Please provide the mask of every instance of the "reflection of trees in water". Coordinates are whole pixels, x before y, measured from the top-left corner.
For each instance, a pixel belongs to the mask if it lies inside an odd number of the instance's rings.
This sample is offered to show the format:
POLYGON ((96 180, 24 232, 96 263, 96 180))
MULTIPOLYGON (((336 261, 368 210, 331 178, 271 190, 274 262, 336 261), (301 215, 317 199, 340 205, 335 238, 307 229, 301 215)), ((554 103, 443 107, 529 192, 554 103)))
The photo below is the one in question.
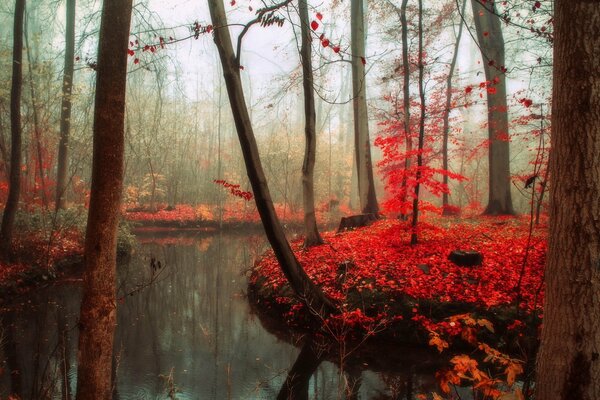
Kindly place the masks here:
MULTIPOLYGON (((128 293, 141 284, 143 288, 119 304, 114 356, 118 389, 113 398, 130 399, 146 399, 166 396, 166 381, 159 376, 168 376, 173 368, 173 384, 182 391, 182 397, 209 399, 247 398, 275 399, 286 378, 287 370, 293 362, 294 349, 287 338, 279 341, 264 329, 249 310, 247 301, 242 294, 246 289, 247 281, 243 274, 257 249, 259 239, 223 234, 183 246, 147 244, 140 246, 130 264, 119 269, 119 295, 128 293), (145 286, 152 278, 151 255, 161 262, 163 272, 151 285, 145 286)), ((67 400, 76 386, 77 318, 79 310, 80 290, 73 286, 59 285, 30 294, 31 304, 26 304, 13 316, 14 323, 9 323, 5 315, 3 321, 5 340, 4 357, 5 370, 18 369, 23 399, 51 397, 67 400), (13 338, 6 337, 9 326, 14 326, 13 338), (9 358, 11 349, 15 353, 9 358)), ((360 392, 364 399, 374 398, 381 385, 378 376, 364 371, 363 361, 371 364, 370 359, 362 357, 356 373, 346 378, 336 366, 340 355, 332 355, 315 368, 305 387, 311 399, 331 399, 344 398, 344 381, 361 380, 360 392)), ((0 397, 5 398, 10 393, 11 373, 0 374, 0 397)), ((347 359, 341 371, 353 373, 351 356, 347 359)), ((349 387, 359 388, 358 384, 349 383, 349 387)))
MULTIPOLYGON (((406 361, 412 357, 402 360, 403 356, 395 357, 399 364, 383 366, 369 364, 369 358, 358 355, 354 357, 341 357, 336 353, 340 347, 337 343, 313 336, 305 337, 298 356, 289 370, 286 378, 279 390, 277 400, 339 399, 356 400, 365 398, 376 400, 413 400, 417 394, 430 393, 436 389, 433 366, 439 363, 430 364, 426 371, 421 367, 417 368, 413 365, 406 365, 406 361), (338 381, 329 394, 326 385, 315 383, 319 378, 319 369, 324 361, 344 359, 346 364, 338 368, 338 381), (366 390, 362 387, 363 381, 370 382, 375 375, 385 386, 378 390, 371 389, 376 385, 369 384, 370 388, 366 390), (310 390, 311 379, 314 384, 312 392, 310 390), (374 366, 377 372, 376 376, 371 370, 374 366), (379 370, 382 366, 385 370, 379 370)), ((382 358, 389 352, 379 353, 382 358)))
POLYGON ((48 288, 41 297, 39 292, 28 292, 28 300, 20 299, 2 316, 3 338, 3 362, 7 373, 0 375, 0 398, 8 397, 9 394, 14 394, 23 399, 43 399, 52 398, 67 399, 71 398, 73 379, 75 374, 72 367, 76 353, 76 317, 79 310, 79 290, 67 286, 68 295, 63 291, 48 288))

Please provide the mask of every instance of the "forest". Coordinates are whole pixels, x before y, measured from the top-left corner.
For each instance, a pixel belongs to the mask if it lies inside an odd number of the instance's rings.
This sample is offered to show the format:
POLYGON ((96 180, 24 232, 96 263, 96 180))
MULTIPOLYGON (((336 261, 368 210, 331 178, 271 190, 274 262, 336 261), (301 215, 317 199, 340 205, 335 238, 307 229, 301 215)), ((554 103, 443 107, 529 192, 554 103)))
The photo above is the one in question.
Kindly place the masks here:
POLYGON ((600 400, 600 14, 600 3, 588 0, 322 0, 5 0, 0 8, 0 400, 68 399, 487 400, 600 400))

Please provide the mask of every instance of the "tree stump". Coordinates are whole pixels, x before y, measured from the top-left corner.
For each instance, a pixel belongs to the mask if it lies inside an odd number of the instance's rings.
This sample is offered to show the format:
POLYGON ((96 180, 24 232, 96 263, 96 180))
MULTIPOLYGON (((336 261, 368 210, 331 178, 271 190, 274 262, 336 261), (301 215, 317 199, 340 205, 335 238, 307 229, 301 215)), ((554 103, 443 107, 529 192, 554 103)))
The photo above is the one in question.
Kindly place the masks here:
POLYGON ((337 232, 342 232, 348 230, 355 229, 355 228, 368 226, 378 219, 377 214, 371 213, 366 214, 360 214, 347 217, 342 217, 337 232))
POLYGON ((449 253, 448 259, 458 266, 477 266, 482 264, 483 260, 483 256, 480 252, 473 250, 455 250, 449 253))

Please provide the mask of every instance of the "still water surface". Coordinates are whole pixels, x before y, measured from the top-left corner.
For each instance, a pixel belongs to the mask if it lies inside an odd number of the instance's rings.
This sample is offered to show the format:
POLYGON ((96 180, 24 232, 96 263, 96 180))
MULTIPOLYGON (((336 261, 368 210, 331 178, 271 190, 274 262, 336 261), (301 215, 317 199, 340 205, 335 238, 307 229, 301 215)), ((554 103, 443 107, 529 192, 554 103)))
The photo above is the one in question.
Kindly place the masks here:
MULTIPOLYGON (((129 263, 119 267, 119 283, 118 322, 114 350, 116 382, 115 399, 275 399, 300 350, 265 330, 256 316, 252 314, 244 293, 247 287, 247 270, 266 247, 261 234, 216 233, 212 235, 177 238, 138 237, 139 244, 129 263), (153 257, 162 266, 154 271, 150 264, 153 257)), ((2 314, 3 343, 1 359, 0 398, 6 398, 10 392, 20 392, 24 399, 63 398, 68 391, 74 393, 76 382, 77 323, 81 293, 76 281, 51 286, 16 300, 16 310, 2 314)), ((403 392, 412 366, 399 364, 398 370, 383 373, 360 369, 361 384, 358 393, 359 399, 379 399, 406 398, 403 392)), ((324 361, 312 377, 309 386, 309 399, 343 399, 343 379, 337 366, 324 361)), ((431 389, 432 377, 420 377, 415 384, 424 390, 431 389)))

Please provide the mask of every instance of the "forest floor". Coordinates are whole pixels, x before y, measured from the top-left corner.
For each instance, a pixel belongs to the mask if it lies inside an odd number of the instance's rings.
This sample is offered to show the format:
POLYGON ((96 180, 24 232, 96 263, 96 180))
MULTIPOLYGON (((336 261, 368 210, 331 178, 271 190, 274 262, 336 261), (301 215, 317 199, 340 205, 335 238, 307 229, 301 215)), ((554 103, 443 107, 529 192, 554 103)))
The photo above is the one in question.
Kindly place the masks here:
POLYGON ((77 229, 71 229, 55 232, 50 235, 41 230, 23 230, 16 232, 13 241, 13 262, 0 262, 0 304, 7 300, 10 296, 16 295, 55 279, 66 271, 71 266, 81 263, 83 251, 83 233, 77 229))
MULTIPOLYGON (((368 227, 340 233, 323 233, 325 244, 304 249, 300 239, 291 245, 308 275, 326 294, 340 305, 342 313, 321 323, 327 330, 339 332, 340 325, 360 335, 378 333, 445 348, 448 340, 455 338, 476 344, 475 332, 484 331, 506 344, 523 336, 536 337, 542 311, 543 297, 543 272, 546 251, 547 229, 546 225, 530 226, 529 217, 476 217, 468 219, 441 218, 419 224, 419 244, 410 246, 411 230, 409 224, 395 219, 383 219, 368 227), (482 265, 469 267, 455 265, 448 257, 453 250, 475 250, 483 255, 482 265)), ((294 297, 271 250, 254 267, 250 278, 249 295, 258 311, 269 313, 289 327, 301 329, 307 326, 309 313, 294 297)))

